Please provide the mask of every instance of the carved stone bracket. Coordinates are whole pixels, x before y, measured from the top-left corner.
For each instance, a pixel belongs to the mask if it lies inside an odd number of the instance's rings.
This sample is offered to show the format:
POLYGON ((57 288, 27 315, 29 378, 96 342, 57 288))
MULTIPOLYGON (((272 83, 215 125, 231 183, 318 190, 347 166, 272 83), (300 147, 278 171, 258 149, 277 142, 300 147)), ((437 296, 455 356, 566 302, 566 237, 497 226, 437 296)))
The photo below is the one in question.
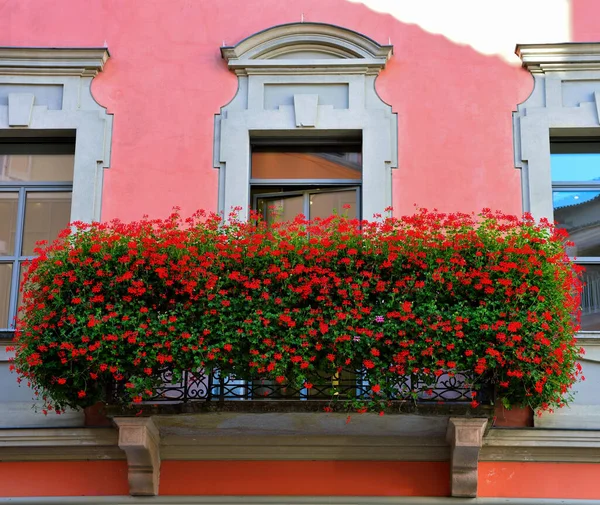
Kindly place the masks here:
POLYGON ((158 495, 160 471, 160 436, 159 431, 151 418, 115 418, 114 420, 119 429, 118 445, 126 454, 128 466, 129 494, 147 496, 158 495))
POLYGON ((483 436, 488 420, 481 418, 450 418, 448 423, 447 440, 451 447, 451 496, 456 497, 476 497, 478 480, 478 460, 483 441, 483 436))

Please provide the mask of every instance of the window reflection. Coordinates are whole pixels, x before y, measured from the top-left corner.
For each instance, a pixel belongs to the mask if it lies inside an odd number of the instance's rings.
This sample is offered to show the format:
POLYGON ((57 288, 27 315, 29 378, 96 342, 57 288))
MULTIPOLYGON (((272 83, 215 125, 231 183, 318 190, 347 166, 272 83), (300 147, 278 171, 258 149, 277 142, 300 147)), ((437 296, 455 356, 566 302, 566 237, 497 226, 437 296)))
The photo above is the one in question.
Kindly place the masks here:
POLYGON ((25 209, 25 214, 22 253, 23 256, 33 255, 37 241, 43 241, 50 242, 55 239, 58 235, 68 224, 70 219, 71 199, 71 192, 31 192, 27 194, 25 209))
POLYGON ((583 275, 583 280, 585 284, 583 288, 581 305, 582 309, 581 324, 582 331, 600 331, 600 265, 585 265, 586 270, 583 275))
POLYGON ((360 180, 362 176, 361 170, 362 166, 362 156, 360 152, 321 153, 299 152, 252 152, 251 179, 309 179, 313 180, 338 179, 360 180))
POLYGON ((48 181, 67 182, 73 180, 74 160, 74 154, 51 154, 47 155, 41 154, 30 155, 14 154, 0 154, 0 182, 21 182, 48 181))
POLYGON ((553 182, 571 182, 575 181, 580 182, 600 181, 600 153, 560 153, 551 155, 551 173, 553 182))
POLYGON ((567 252, 572 256, 600 256, 600 191, 553 191, 554 218, 557 223, 568 231, 570 238, 576 245, 567 252))
POLYGON ((9 324, 9 313, 10 297, 13 263, 5 263, 0 265, 0 328, 7 328, 9 324))
POLYGON ((17 223, 17 215, 19 192, 0 192, 0 256, 15 256, 15 238, 17 223))
POLYGON ((290 196, 273 199, 258 199, 258 210, 264 217, 267 224, 271 224, 293 220, 297 215, 304 213, 304 195, 299 195, 297 196, 290 196))
POLYGON ((356 207, 356 191, 339 191, 335 192, 327 192, 310 194, 310 220, 318 218, 324 219, 334 214, 342 215, 352 219, 357 218, 356 207))
POLYGON ((70 222, 71 198, 71 190, 74 168, 74 141, 70 138, 51 139, 39 138, 32 139, 19 137, 10 139, 0 139, 0 331, 11 330, 21 297, 18 287, 23 277, 23 265, 27 258, 33 255, 36 242, 43 240, 51 243, 70 222))

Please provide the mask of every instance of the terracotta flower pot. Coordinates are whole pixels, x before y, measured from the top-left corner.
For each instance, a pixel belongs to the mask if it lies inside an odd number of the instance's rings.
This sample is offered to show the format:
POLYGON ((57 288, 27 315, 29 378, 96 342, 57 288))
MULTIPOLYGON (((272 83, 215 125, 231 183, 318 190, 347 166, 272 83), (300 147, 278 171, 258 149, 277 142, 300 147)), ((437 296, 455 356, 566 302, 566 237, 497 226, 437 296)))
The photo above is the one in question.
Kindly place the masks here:
POLYGON ((97 402, 97 403, 89 407, 84 408, 84 417, 85 415, 84 425, 87 427, 103 427, 112 426, 112 420, 106 416, 105 407, 104 402, 97 402))
POLYGON ((500 402, 495 407, 494 427, 509 427, 516 428, 533 427, 533 411, 530 407, 514 406, 510 409, 506 409, 500 402))

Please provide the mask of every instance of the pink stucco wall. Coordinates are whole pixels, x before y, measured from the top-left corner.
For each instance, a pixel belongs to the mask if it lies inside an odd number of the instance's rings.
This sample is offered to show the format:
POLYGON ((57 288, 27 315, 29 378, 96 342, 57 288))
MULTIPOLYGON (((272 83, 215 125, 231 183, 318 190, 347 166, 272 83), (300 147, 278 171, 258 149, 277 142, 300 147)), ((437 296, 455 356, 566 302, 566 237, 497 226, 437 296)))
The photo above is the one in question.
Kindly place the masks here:
POLYGON ((112 56, 103 73, 93 81, 93 94, 114 116, 111 168, 106 171, 103 199, 103 218, 135 219, 144 214, 163 217, 176 204, 187 214, 198 208, 217 210, 217 171, 212 168, 213 115, 236 94, 236 79, 220 57, 219 46, 234 44, 253 33, 273 25, 299 21, 303 11, 309 21, 332 23, 353 29, 383 43, 393 40, 395 55, 376 83, 382 99, 391 104, 399 119, 399 169, 394 173, 393 197, 396 213, 410 213, 415 203, 423 207, 467 211, 489 207, 517 213, 521 210, 520 173, 513 168, 512 153, 511 111, 528 96, 533 83, 527 72, 496 57, 480 54, 467 45, 458 45, 443 37, 345 0, 231 0, 227 2, 180 0, 146 0, 139 2, 116 0, 23 0, 0 3, 0 46, 108 46, 112 56))

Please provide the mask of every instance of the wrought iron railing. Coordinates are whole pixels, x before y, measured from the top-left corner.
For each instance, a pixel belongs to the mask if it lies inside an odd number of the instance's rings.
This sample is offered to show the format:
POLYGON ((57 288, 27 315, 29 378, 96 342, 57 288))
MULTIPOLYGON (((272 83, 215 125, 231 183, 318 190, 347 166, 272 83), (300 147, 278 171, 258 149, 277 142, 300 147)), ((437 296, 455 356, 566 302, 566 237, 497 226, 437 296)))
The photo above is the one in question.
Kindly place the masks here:
MULTIPOLYGON (((371 398, 371 388, 363 373, 346 369, 336 376, 321 374, 312 377, 312 388, 300 388, 267 380, 243 381, 229 375, 222 375, 217 371, 207 374, 201 370, 183 372, 181 378, 175 379, 171 369, 164 369, 161 374, 161 386, 155 389, 152 397, 146 400, 147 403, 173 404, 195 402, 261 400, 363 400, 371 398)), ((397 401, 409 401, 419 403, 469 403, 476 398, 479 403, 489 403, 491 399, 491 390, 486 387, 475 388, 471 377, 464 373, 442 374, 434 383, 426 383, 415 376, 399 376, 394 385, 395 397, 390 400, 397 401)), ((121 395, 122 389, 118 388, 113 392, 117 397, 121 395)))

